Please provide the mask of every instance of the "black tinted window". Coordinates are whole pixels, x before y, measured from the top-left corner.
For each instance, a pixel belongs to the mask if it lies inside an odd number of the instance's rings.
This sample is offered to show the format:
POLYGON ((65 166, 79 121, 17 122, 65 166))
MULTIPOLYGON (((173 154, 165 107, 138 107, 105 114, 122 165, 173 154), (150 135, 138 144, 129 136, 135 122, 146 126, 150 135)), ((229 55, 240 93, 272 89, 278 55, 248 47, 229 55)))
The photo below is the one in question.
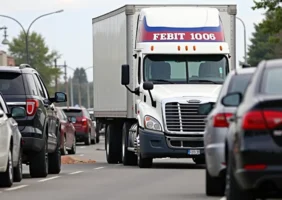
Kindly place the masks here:
POLYGON ((18 73, 14 73, 2 72, 4 73, 0 73, 0 90, 2 94, 7 95, 14 95, 12 94, 18 95, 22 94, 23 96, 25 93, 23 81, 22 75, 18 73))
POLYGON ((82 117, 83 115, 83 114, 82 110, 76 109, 65 109, 63 110, 68 117, 82 117))
POLYGON ((267 94, 277 94, 281 95, 282 93, 282 68, 267 68, 269 69, 265 69, 262 80, 262 83, 261 92, 267 94))
POLYGON ((26 74, 27 81, 29 89, 31 95, 38 95, 37 88, 35 84, 35 82, 32 74, 26 74))
POLYGON ((228 93, 237 92, 239 92, 243 94, 245 91, 247 87, 252 76, 252 74, 240 74, 233 76, 230 82, 228 89, 228 93))

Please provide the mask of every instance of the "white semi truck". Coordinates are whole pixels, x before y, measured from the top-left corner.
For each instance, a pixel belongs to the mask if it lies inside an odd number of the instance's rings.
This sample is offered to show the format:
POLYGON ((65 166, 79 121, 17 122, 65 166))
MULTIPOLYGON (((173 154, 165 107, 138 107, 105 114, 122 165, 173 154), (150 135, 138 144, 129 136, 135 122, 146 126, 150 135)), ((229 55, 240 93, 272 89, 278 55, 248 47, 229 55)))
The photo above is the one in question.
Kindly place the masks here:
POLYGON ((94 109, 97 123, 106 125, 105 142, 106 155, 108 163, 122 163, 126 165, 137 165, 141 168, 148 168, 152 166, 153 159, 166 157, 175 158, 193 158, 194 162, 200 164, 205 162, 204 153, 203 135, 205 126, 205 118, 211 109, 217 98, 226 75, 235 67, 236 57, 235 42, 237 5, 127 5, 106 14, 92 19, 93 29, 93 45, 94 109))

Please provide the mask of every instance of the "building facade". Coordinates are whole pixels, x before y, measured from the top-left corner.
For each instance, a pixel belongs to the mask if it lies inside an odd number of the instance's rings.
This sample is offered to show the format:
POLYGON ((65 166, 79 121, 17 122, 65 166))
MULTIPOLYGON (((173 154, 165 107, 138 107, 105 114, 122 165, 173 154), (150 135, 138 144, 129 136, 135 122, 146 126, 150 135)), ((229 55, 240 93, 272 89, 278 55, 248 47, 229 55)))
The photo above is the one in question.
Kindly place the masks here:
POLYGON ((0 66, 15 66, 15 61, 13 57, 8 55, 5 51, 1 51, 0 49, 0 66))

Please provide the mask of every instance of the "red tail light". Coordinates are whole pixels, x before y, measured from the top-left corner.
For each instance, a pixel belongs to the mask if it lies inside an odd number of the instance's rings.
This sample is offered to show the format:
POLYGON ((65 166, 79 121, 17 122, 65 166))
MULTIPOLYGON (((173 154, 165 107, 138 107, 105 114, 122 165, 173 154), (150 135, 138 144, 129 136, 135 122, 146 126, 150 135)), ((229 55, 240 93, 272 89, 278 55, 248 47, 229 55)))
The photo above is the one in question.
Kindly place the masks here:
POLYGON ((88 119, 84 118, 82 120, 82 126, 87 126, 87 120, 88 119))
POLYGON ((256 164, 252 165, 246 165, 245 164, 244 169, 249 170, 264 170, 267 166, 264 164, 256 164))
POLYGON ((242 128, 245 130, 257 130, 272 129, 281 124, 282 124, 282 112, 276 111, 267 110, 261 111, 262 110, 257 110, 255 111, 251 111, 246 114, 245 115, 243 118, 243 124, 242 128))
POLYGON ((218 113, 214 118, 213 125, 214 123, 214 127, 227 127, 229 126, 228 119, 229 118, 233 116, 233 114, 231 113, 218 113))
POLYGON ((39 108, 39 104, 38 100, 34 99, 27 99, 26 102, 26 111, 28 116, 33 116, 37 110, 38 106, 39 108))

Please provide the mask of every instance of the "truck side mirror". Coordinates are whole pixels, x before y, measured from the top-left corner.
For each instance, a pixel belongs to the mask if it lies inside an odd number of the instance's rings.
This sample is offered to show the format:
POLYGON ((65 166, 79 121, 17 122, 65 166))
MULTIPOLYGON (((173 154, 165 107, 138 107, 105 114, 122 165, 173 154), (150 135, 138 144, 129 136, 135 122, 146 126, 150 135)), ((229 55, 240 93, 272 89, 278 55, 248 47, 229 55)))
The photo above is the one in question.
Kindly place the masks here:
POLYGON ((121 73, 122 71, 121 78, 121 84, 124 85, 129 85, 130 81, 130 70, 129 65, 125 64, 126 65, 122 65, 121 68, 121 73))
POLYGON ((150 91, 151 90, 155 87, 154 86, 152 82, 144 82, 143 85, 143 89, 146 90, 150 91))

